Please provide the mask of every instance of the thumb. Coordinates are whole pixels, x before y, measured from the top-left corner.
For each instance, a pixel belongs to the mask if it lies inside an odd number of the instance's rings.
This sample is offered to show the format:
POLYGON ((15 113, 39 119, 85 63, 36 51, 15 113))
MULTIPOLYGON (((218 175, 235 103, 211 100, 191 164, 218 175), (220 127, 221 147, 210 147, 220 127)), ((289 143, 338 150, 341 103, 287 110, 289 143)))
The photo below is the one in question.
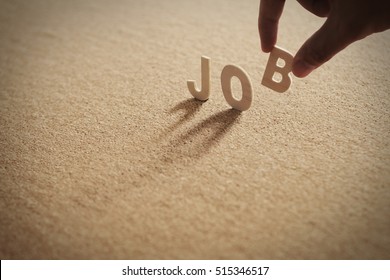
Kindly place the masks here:
POLYGON ((298 51, 293 60, 292 71, 295 76, 302 78, 307 76, 315 69, 323 64, 347 46, 358 39, 355 26, 351 31, 351 27, 343 23, 338 19, 332 18, 330 15, 321 28, 310 37, 302 46, 298 51))

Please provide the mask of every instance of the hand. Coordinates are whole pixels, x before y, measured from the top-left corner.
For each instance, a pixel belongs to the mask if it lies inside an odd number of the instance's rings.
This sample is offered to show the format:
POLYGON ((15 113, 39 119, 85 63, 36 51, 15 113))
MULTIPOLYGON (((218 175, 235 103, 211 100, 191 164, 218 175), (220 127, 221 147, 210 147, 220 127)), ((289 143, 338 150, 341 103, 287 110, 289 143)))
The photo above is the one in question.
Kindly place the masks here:
MULTIPOLYGON (((327 17, 327 19, 320 29, 313 34, 302 46, 298 51, 293 60, 292 71, 295 76, 300 77, 304 77, 320 66, 346 47, 352 43, 374 33, 383 31, 390 28, 390 0, 297 0, 305 9, 318 16, 323 17, 327 17)), ((260 4, 259 19, 258 23, 262 50, 265 52, 270 52, 276 43, 277 35, 278 23, 282 13, 285 0, 260 0, 260 4)))

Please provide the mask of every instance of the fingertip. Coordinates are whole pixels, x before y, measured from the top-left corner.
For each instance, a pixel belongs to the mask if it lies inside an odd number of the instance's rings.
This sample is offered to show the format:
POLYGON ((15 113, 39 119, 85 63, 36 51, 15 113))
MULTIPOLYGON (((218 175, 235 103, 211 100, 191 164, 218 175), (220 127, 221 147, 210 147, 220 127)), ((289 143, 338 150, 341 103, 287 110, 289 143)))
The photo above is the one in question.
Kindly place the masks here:
POLYGON ((260 38, 261 48, 263 52, 267 53, 271 52, 274 47, 274 46, 276 43, 276 29, 269 29, 263 28, 260 32, 260 38))
POLYGON ((309 75, 315 68, 315 66, 311 65, 302 59, 298 59, 300 60, 295 61, 292 66, 292 71, 295 76, 299 78, 303 78, 309 75))
POLYGON ((262 43, 261 48, 264 53, 270 53, 272 51, 273 47, 274 46, 264 45, 262 43))
POLYGON ((273 49, 276 43, 276 31, 274 32, 262 32, 261 36, 260 37, 261 48, 264 53, 270 53, 273 49))

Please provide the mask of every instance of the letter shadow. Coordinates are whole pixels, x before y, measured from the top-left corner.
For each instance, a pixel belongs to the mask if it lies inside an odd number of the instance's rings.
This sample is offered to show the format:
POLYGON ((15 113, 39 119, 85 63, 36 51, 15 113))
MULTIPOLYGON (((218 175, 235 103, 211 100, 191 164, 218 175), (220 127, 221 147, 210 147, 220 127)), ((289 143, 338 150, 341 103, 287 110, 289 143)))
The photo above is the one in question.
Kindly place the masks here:
MULTIPOLYGON (((151 179, 155 177, 154 173, 157 172, 169 177, 172 171, 192 164, 194 160, 199 160, 205 155, 209 153, 212 148, 220 142, 220 141, 239 119, 242 112, 234 109, 228 109, 212 115, 194 126, 182 134, 172 138, 166 143, 160 143, 158 151, 149 161, 145 170, 139 172, 138 177, 150 177, 151 179)), ((168 134, 187 121, 199 110, 203 102, 192 98, 181 102, 170 110, 172 113, 183 110, 185 112, 183 116, 166 130, 165 134, 168 134)), ((136 180, 132 183, 138 184, 136 180)))
POLYGON ((184 156, 188 156, 192 158, 199 158, 208 153, 212 147, 218 143, 222 138, 232 127, 234 123, 236 123, 241 115, 241 111, 233 109, 228 109, 221 112, 217 113, 202 121, 183 135, 172 141, 173 147, 175 147, 175 154, 181 157, 184 156))
POLYGON ((167 128, 160 138, 160 139, 170 133, 176 130, 177 129, 186 122, 190 120, 201 108, 201 107, 205 101, 201 101, 194 98, 190 98, 188 99, 183 101, 174 106, 169 112, 171 115, 182 111, 185 113, 181 115, 180 119, 173 124, 167 128))

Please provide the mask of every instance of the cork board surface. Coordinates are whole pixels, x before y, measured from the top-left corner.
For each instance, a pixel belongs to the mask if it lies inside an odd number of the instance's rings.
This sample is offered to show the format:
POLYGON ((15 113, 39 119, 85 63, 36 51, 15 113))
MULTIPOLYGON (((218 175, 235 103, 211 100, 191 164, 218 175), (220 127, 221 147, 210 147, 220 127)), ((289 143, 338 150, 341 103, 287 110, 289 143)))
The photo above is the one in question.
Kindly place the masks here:
MULTIPOLYGON (((260 84, 268 56, 260 51, 257 27, 258 1, 215 0, 211 1, 170 0, 96 1, 1 0, 0 8, 0 259, 390 259, 390 32, 375 34, 351 46, 304 80, 295 78, 288 92, 278 94, 260 84), (237 64, 250 74, 254 92, 253 107, 242 113, 231 109, 224 99, 220 83, 221 71, 226 64, 237 64), (186 80, 200 80, 200 58, 203 54, 211 58, 211 97, 206 103, 193 100, 187 89, 186 80)), ((287 1, 280 25, 278 44, 292 53, 325 21, 308 13, 294 1, 287 1)), ((240 95, 240 86, 235 82, 233 91, 240 95)))

